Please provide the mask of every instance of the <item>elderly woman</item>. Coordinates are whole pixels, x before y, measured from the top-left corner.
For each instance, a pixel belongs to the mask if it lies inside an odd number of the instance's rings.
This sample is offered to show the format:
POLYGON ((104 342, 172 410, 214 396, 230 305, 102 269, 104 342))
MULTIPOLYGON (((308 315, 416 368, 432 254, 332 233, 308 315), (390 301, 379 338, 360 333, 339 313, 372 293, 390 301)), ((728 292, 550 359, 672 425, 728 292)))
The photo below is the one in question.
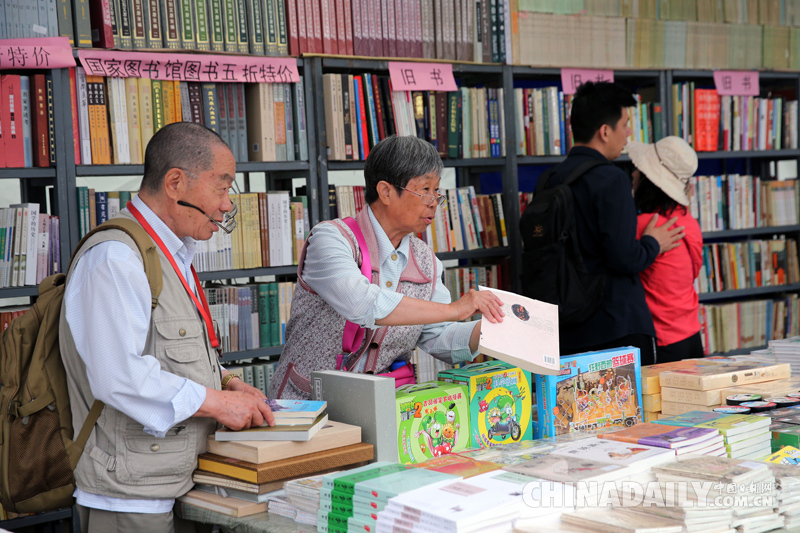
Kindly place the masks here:
POLYGON ((480 322, 457 323, 480 311, 492 322, 502 321, 501 301, 487 291, 472 291, 451 304, 450 293, 443 283, 443 266, 429 246, 415 236, 432 223, 437 207, 444 201, 439 191, 442 162, 433 145, 415 137, 389 137, 376 145, 370 152, 364 167, 366 207, 354 219, 322 222, 313 228, 299 262, 298 279, 286 332, 286 343, 270 387, 270 398, 305 399, 310 397, 310 375, 312 371, 333 369, 380 374, 386 372, 396 359, 408 359, 416 345, 445 362, 469 362, 475 357, 480 337, 480 322), (368 279, 365 265, 371 264, 368 279))

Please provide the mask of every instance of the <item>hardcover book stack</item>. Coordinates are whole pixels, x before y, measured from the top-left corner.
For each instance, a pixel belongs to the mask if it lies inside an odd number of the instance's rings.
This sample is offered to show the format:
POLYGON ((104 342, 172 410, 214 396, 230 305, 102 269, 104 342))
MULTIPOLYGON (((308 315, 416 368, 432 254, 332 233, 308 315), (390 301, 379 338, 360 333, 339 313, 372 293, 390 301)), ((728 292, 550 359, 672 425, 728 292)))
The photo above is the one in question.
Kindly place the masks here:
POLYGON ((684 414, 658 420, 656 424, 674 427, 692 427, 717 429, 724 437, 725 448, 729 458, 744 459, 760 459, 770 454, 772 450, 771 442, 772 438, 770 431, 771 418, 752 415, 728 415, 720 413, 699 411, 691 411, 684 414))
POLYGON ((202 124, 218 133, 230 148, 236 161, 284 161, 307 160, 307 140, 302 76, 299 83, 268 83, 254 84, 232 83, 205 83, 128 77, 124 78, 86 75, 82 66, 70 70, 70 81, 74 88, 73 126, 76 143, 76 164, 142 164, 146 146, 153 134, 169 123, 184 121, 202 124))
MULTIPOLYGON (((194 482, 212 487, 221 487, 228 491, 229 499, 235 498, 258 502, 262 506, 253 512, 267 511, 266 494, 281 489, 286 481, 365 464, 373 458, 373 445, 361 443, 361 431, 359 427, 327 421, 317 425, 322 426, 310 440, 289 441, 285 440, 218 440, 216 434, 208 437, 208 452, 199 456, 198 467, 193 476, 194 482)), ((280 438, 293 437, 293 433, 302 433, 304 438, 310 431, 299 425, 275 425, 269 434, 280 438)), ((283 416, 284 423, 292 423, 292 417, 283 416)), ((195 500, 199 496, 191 492, 187 495, 195 500)), ((186 503, 202 506, 199 502, 193 500, 186 503)), ((267 432, 259 431, 259 435, 264 438, 267 432)), ((303 417, 293 417, 302 422, 303 417)))
POLYGON ((725 404, 725 398, 728 394, 726 389, 730 387, 771 381, 790 377, 791 369, 789 364, 773 364, 742 360, 730 360, 717 364, 710 364, 699 363, 659 372, 659 381, 661 388, 661 414, 671 416, 678 415, 691 411, 710 411, 725 404))

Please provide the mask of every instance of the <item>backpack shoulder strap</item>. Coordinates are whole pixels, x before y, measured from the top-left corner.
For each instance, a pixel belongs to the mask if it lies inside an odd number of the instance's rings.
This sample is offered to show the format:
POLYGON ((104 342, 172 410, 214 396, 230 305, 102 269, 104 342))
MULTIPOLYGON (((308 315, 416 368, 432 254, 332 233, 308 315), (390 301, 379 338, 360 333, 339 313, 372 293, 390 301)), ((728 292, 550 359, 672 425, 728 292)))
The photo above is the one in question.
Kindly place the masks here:
POLYGON ((569 186, 581 176, 590 170, 598 166, 603 165, 610 164, 606 161, 602 161, 594 159, 596 160, 587 161, 582 163, 575 168, 564 181, 563 184, 567 185, 569 186))
POLYGON ((540 193, 541 191, 545 190, 553 169, 555 167, 550 167, 543 172, 540 176, 537 182, 534 192, 534 197, 540 193))
POLYGON ((145 272, 149 282, 151 291, 151 308, 156 309, 163 284, 161 266, 156 245, 145 229, 135 221, 124 217, 117 217, 103 223, 85 235, 76 248, 70 261, 71 264, 75 254, 91 236, 101 231, 113 229, 122 231, 132 238, 136 244, 141 254, 145 272))

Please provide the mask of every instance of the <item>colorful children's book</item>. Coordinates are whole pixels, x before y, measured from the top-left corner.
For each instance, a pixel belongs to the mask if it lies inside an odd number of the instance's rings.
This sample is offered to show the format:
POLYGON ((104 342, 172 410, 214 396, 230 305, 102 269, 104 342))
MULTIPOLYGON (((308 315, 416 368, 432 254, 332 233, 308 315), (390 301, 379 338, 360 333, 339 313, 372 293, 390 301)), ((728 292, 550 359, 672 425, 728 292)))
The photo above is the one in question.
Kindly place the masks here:
POLYGON ((530 373, 502 361, 489 361, 481 363, 475 363, 456 369, 439 372, 438 377, 439 381, 466 386, 469 410, 469 426, 470 438, 467 446, 489 447, 509 442, 529 440, 533 437, 532 418, 532 382, 530 373))
POLYGON ((561 357, 561 370, 557 376, 536 375, 537 406, 539 433, 538 438, 615 426, 625 427, 642 422, 642 402, 640 382, 640 355, 637 347, 626 347, 617 349, 600 351, 561 357))
POLYGON ((652 423, 641 423, 619 431, 602 434, 598 438, 630 443, 634 443, 673 449, 689 446, 711 440, 719 434, 718 430, 709 428, 681 427, 676 429, 668 426, 652 423))

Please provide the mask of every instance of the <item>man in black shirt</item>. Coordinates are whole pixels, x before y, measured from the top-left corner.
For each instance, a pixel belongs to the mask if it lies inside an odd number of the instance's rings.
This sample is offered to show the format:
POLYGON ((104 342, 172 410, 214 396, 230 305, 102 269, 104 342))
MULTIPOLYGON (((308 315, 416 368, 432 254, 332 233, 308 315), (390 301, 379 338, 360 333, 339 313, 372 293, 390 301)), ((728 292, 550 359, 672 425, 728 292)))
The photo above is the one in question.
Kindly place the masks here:
MULTIPOLYGON (((584 322, 577 324, 561 324, 560 341, 562 355, 630 345, 640 348, 642 365, 653 364, 655 360, 655 330, 638 274, 653 262, 658 254, 677 247, 683 236, 683 227, 673 227, 674 219, 659 227, 655 227, 656 218, 647 226, 641 239, 637 239, 637 214, 632 196, 630 176, 614 165, 595 166, 571 185, 575 204, 576 229, 580 249, 589 272, 606 275, 602 302, 598 310, 584 322)), ((570 121, 575 144, 566 160, 555 167, 548 185, 557 186, 580 164, 592 160, 612 161, 621 155, 631 131, 626 107, 637 105, 629 91, 617 84, 605 82, 595 83, 587 82, 579 88, 573 100, 570 121)))

